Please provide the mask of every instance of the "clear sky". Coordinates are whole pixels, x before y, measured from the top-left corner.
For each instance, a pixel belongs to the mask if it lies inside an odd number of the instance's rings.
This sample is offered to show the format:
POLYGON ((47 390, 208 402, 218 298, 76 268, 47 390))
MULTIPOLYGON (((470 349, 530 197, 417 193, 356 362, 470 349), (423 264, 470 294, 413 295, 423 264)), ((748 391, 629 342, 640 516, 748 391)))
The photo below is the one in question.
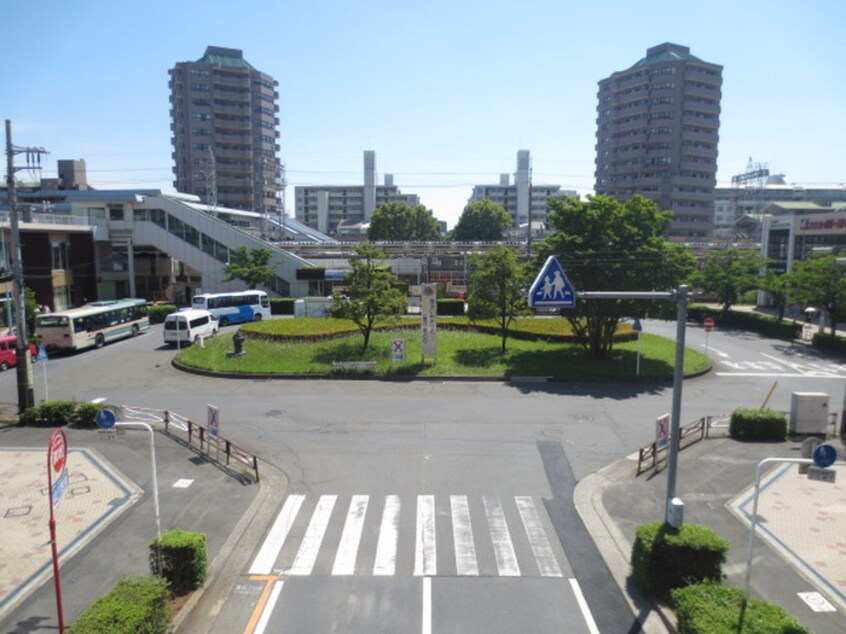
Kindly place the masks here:
POLYGON ((534 183, 557 184, 589 194, 593 186, 597 81, 638 61, 651 46, 668 41, 687 46, 696 57, 724 66, 718 173, 720 184, 744 171, 750 158, 800 184, 846 183, 846 3, 842 0, 634 1, 576 2, 572 0, 429 0, 425 2, 336 0, 146 0, 142 3, 107 0, 2 1, 0 117, 12 120, 14 144, 47 148, 44 176, 55 176, 57 159, 85 158, 90 183, 97 188, 146 187, 173 191, 168 72, 177 62, 199 60, 208 44, 241 49, 247 61, 279 82, 281 157, 288 170, 287 209, 294 214, 294 185, 362 184, 362 150, 376 151, 378 176, 391 172, 403 193, 417 193, 436 216, 454 225, 475 184, 497 183, 500 173, 514 173, 518 149, 531 150, 534 183))

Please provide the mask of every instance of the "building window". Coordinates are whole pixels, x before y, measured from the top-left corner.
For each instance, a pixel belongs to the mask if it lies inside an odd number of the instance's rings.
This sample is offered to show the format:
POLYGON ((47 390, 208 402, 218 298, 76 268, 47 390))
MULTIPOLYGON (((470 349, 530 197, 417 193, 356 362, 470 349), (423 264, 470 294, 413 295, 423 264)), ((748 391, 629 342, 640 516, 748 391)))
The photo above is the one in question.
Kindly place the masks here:
POLYGON ((109 219, 112 221, 124 221, 124 211, 122 206, 116 205, 108 205, 109 215, 109 219))
POLYGON ((51 241, 51 269, 65 269, 69 268, 69 243, 65 242, 51 241))

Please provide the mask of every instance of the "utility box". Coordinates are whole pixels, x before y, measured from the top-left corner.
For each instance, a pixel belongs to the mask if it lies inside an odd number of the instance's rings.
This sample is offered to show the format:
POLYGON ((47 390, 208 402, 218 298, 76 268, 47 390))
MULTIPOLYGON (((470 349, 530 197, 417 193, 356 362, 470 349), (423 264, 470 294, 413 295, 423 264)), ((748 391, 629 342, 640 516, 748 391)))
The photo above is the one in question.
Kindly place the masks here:
POLYGON ((789 430, 791 434, 818 434, 823 435, 827 433, 829 414, 829 395, 824 393, 800 392, 794 392, 791 396, 791 406, 789 424, 789 430))

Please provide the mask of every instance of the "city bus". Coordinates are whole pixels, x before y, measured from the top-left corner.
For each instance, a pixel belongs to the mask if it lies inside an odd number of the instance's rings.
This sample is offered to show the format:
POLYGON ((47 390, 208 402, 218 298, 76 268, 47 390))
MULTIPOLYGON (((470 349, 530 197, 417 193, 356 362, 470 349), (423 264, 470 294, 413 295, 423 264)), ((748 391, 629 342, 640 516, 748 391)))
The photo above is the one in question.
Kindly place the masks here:
POLYGON ((221 327, 237 323, 262 320, 270 317, 270 303, 266 292, 257 290, 250 290, 239 292, 217 293, 205 293, 194 296, 192 302, 192 309, 207 310, 216 316, 221 327))
POLYGON ((75 351, 93 347, 100 348, 108 342, 137 335, 148 330, 150 325, 146 309, 146 301, 142 299, 122 299, 91 302, 80 307, 52 313, 37 315, 35 323, 35 334, 40 346, 44 345, 48 351, 75 351))

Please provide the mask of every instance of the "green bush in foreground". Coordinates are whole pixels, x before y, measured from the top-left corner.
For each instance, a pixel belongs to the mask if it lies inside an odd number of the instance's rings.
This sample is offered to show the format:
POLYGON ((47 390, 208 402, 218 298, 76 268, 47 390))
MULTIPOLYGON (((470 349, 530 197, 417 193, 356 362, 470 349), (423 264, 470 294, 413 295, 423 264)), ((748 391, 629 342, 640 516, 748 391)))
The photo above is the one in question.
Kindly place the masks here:
POLYGON ((784 441, 787 436, 787 420, 783 413, 767 410, 738 409, 732 413, 729 428, 729 435, 733 438, 739 440, 762 441, 784 441))
POLYGON ((738 631, 743 594, 740 589, 711 583, 703 583, 672 590, 672 598, 676 608, 679 634, 811 634, 777 606, 763 601, 749 601, 743 620, 743 627, 738 631))
POLYGON ((128 576, 119 581, 109 593, 99 599, 81 615, 71 627, 66 630, 68 634, 166 634, 169 628, 169 620, 167 612, 168 586, 164 579, 156 577, 128 576))
POLYGON ((705 526, 694 524, 686 524, 677 529, 664 522, 653 522, 637 526, 631 557, 632 573, 639 585, 660 600, 668 600, 672 589, 707 580, 719 582, 722 578, 722 565, 725 561, 729 546, 727 542, 705 526))
POLYGON ((170 589, 175 596, 180 596, 200 587, 206 578, 208 566, 207 558, 206 535, 201 533, 178 530, 173 530, 162 535, 160 539, 153 540, 150 544, 150 558, 151 572, 155 575, 165 578, 169 583, 170 589))
POLYGON ((96 413, 106 405, 90 403, 79 403, 71 401, 47 401, 26 410, 19 415, 19 424, 27 426, 53 427, 68 426, 83 428, 96 428, 96 413))

